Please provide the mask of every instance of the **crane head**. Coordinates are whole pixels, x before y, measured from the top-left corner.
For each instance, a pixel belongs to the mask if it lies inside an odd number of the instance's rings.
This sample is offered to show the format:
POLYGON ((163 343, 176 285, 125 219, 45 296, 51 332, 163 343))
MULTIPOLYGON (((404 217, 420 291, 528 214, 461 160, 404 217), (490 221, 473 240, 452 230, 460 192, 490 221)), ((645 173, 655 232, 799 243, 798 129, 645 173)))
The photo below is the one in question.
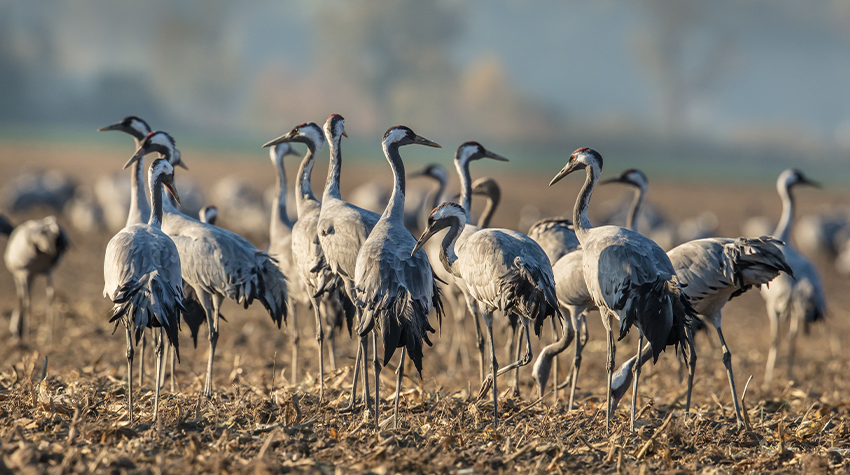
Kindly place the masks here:
POLYGON ((328 118, 324 126, 324 130, 325 136, 328 141, 338 140, 342 137, 348 137, 344 127, 344 123, 345 119, 339 114, 331 114, 328 118))
POLYGON ((176 149, 176 144, 173 138, 168 133, 161 131, 156 131, 148 134, 141 143, 135 153, 125 165, 125 169, 133 163, 148 154, 158 152, 164 158, 175 165, 181 166, 187 168, 182 162, 179 150, 176 149))
POLYGON ((500 187, 494 179, 490 177, 483 177, 476 180, 472 183, 472 193, 476 195, 482 195, 490 197, 500 196, 500 187))
POLYGON ((160 180, 163 185, 170 193, 174 198, 178 205, 181 204, 174 182, 174 169, 167 159, 162 158, 158 158, 151 163, 149 175, 149 183, 153 183, 160 180))
POLYGON ((798 185, 811 186, 817 188, 821 188, 821 184, 815 181, 808 179, 799 169, 792 168, 784 170, 780 175, 776 187, 788 189, 798 185))
POLYGON ((569 174, 587 167, 591 167, 601 172, 603 160, 599 153, 592 149, 585 147, 578 149, 571 154, 566 165, 550 182, 549 186, 553 185, 569 174))
POLYGON ((295 127, 289 132, 279 137, 264 144, 264 148, 272 147, 281 143, 293 142, 304 143, 317 149, 324 145, 324 137, 320 128, 314 122, 303 123, 295 127))
POLYGON ((290 155, 297 156, 301 155, 295 151, 291 144, 287 142, 282 142, 270 148, 270 157, 273 163, 278 163, 278 161, 282 161, 284 157, 290 155))
POLYGON ((439 144, 416 134, 408 127, 399 125, 389 128, 385 133, 382 140, 385 147, 390 145, 399 146, 414 144, 437 148, 442 148, 439 144))
POLYGON ((135 116, 127 116, 120 122, 97 129, 98 132, 109 131, 120 131, 131 135, 139 141, 143 140, 151 131, 149 125, 143 120, 135 116))
POLYGON ((459 227, 467 222, 467 217, 466 212, 462 206, 456 203, 450 202, 445 202, 433 210, 429 216, 426 228, 421 235, 411 253, 411 257, 435 234, 441 230, 454 225, 459 227))
POLYGON ((648 186, 648 181, 646 176, 642 171, 635 169, 630 169, 625 171, 618 177, 605 180, 600 182, 600 185, 615 183, 627 184, 641 189, 646 189, 648 186))
POLYGON ((429 177, 441 183, 445 184, 448 179, 448 174, 446 170, 442 165, 438 164, 432 164, 419 171, 408 174, 408 178, 422 177, 424 176, 429 177))
POLYGON ((473 141, 469 141, 460 145, 456 152, 455 161, 459 163, 464 164, 474 160, 478 160, 484 158, 488 158, 499 161, 507 162, 509 160, 484 148, 480 143, 473 141))
POLYGON ((199 218, 201 222, 206 223, 214 226, 218 216, 218 211, 217 207, 213 205, 209 205, 202 208, 199 213, 199 218))

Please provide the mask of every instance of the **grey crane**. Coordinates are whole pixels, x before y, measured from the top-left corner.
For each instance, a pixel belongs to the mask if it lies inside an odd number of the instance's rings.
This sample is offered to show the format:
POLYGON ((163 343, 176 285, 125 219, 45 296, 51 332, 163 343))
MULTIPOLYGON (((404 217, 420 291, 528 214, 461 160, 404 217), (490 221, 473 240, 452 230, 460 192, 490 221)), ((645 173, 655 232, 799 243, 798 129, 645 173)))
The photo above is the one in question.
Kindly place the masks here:
MULTIPOLYGON (((288 155, 300 156, 289 143, 284 142, 269 148, 269 154, 276 171, 276 199, 272 206, 269 233, 269 255, 275 259, 282 273, 287 276, 296 276, 297 270, 292 250, 292 234, 293 224, 287 212, 287 185, 284 158, 288 155)), ((310 306, 311 300, 304 280, 299 277, 292 277, 289 282, 289 306, 293 324, 290 328, 290 340, 292 347, 291 379, 297 382, 298 353, 299 335, 296 305, 310 306)))
MULTIPOLYGON (((458 243, 462 244, 468 236, 481 229, 471 224, 472 179, 469 167, 471 162, 485 158, 506 162, 507 159, 486 149, 479 142, 469 141, 460 145, 455 154, 454 164, 460 180, 460 203, 466 212, 467 220, 458 239, 458 243)), ((476 345, 479 355, 479 376, 481 381, 485 381, 484 368, 484 339, 480 327, 479 319, 480 311, 477 306, 477 302, 470 294, 463 281, 441 266, 437 266, 435 273, 440 281, 446 282, 450 288, 449 293, 453 296, 458 294, 462 295, 468 311, 473 316, 476 332, 476 345)), ((434 261, 438 260, 441 252, 439 242, 434 241, 425 248, 429 256, 434 261)), ((453 305, 454 308, 462 313, 462 305, 453 305)), ((462 317, 456 316, 456 320, 462 317)))
MULTIPOLYGON (((355 303, 362 309, 363 315, 358 326, 358 334, 362 337, 371 331, 375 342, 377 332, 382 331, 384 351, 383 364, 387 364, 397 348, 402 348, 397 374, 394 416, 394 427, 399 427, 398 409, 406 354, 422 376, 423 341, 431 346, 427 333, 435 331, 428 321, 428 313, 434 308, 441 323, 443 313, 439 290, 427 255, 423 252, 417 252, 420 246, 403 224, 406 183, 404 165, 399 152, 401 146, 416 144, 439 148, 438 144, 416 134, 406 126, 394 126, 387 130, 382 139, 384 154, 392 169, 394 186, 390 201, 380 219, 362 245, 356 259, 354 282, 355 303)), ((379 375, 381 368, 375 347, 374 361, 375 379, 375 423, 378 428, 380 399, 379 387, 380 383, 379 375)))
POLYGON ((12 315, 10 329, 14 337, 22 342, 26 337, 27 331, 26 324, 30 317, 31 303, 30 288, 35 277, 43 274, 46 279, 47 321, 51 334, 54 322, 54 289, 52 273, 64 255, 70 243, 66 234, 57 221, 56 216, 49 216, 39 220, 29 220, 13 228, 9 222, 4 219, 0 226, 0 233, 9 235, 4 257, 7 269, 12 273, 16 286, 18 304, 12 315))
MULTIPOLYGON (((568 411, 573 410, 577 380, 581 363, 583 347, 587 340, 586 312, 597 308, 585 282, 583 262, 584 256, 583 249, 579 247, 559 258, 553 266, 558 302, 569 313, 572 326, 582 334, 582 338, 577 342, 570 381, 570 392, 568 411)), ((612 183, 628 183, 637 189, 627 216, 626 227, 637 232, 637 220, 648 186, 645 174, 635 169, 625 170, 619 177, 600 182, 600 185, 612 183)), ((557 357, 559 346, 553 346, 551 350, 541 353, 533 369, 533 375, 537 383, 541 398, 545 390, 552 364, 547 356, 557 357)), ((556 378, 556 391, 558 383, 556 378)))
POLYGON ((169 190, 175 199, 180 200, 174 187, 172 166, 164 159, 156 159, 151 164, 149 178, 153 207, 148 223, 128 225, 114 236, 108 243, 104 261, 104 288, 103 295, 114 303, 113 315, 109 323, 123 324, 126 328, 128 372, 128 410, 130 421, 133 422, 132 371, 134 351, 133 338, 138 341, 146 327, 159 327, 156 343, 157 362, 154 407, 154 420, 158 418, 160 374, 163 368, 163 347, 166 336, 179 359, 178 323, 183 297, 180 256, 174 242, 162 231, 163 207, 163 187, 169 190))
MULTIPOLYGON (((341 143, 343 137, 347 137, 343 117, 338 114, 333 114, 328 117, 323 129, 330 148, 330 163, 322 200, 322 208, 317 222, 318 238, 330 269, 341 280, 348 298, 352 301, 356 301, 354 287, 357 256, 362 246, 381 217, 378 213, 361 208, 343 200, 340 191, 340 180, 342 168, 341 143)), ((367 335, 362 335, 359 340, 349 405, 344 411, 353 411, 356 407, 356 388, 362 364, 363 378, 363 399, 365 408, 369 409, 368 380, 366 365, 367 353, 367 335)), ((358 322, 362 320, 362 311, 358 307, 357 314, 358 322)), ((372 350, 377 358, 377 345, 372 350)), ((372 343, 378 345, 375 338, 372 343)))
MULTIPOLYGON (((490 345, 491 372, 489 381, 492 385, 494 427, 498 425, 497 378, 499 371, 492 329, 493 311, 499 310, 506 314, 515 313, 520 317, 525 330, 526 352, 523 358, 502 369, 502 373, 515 367, 530 364, 532 357, 529 326, 533 321, 537 335, 547 315, 560 318, 551 266, 545 253, 537 243, 526 236, 511 230, 503 229, 480 229, 467 236, 463 243, 457 244, 468 219, 465 209, 459 204, 448 202, 442 204, 432 212, 426 229, 414 248, 414 253, 435 233, 446 228, 450 228, 441 244, 440 260, 447 271, 464 282, 469 293, 479 304, 488 333, 490 345)), ((572 338, 572 328, 564 324, 565 338, 572 338)))
POLYGON ((574 207, 573 218, 576 234, 583 249, 583 269, 586 283, 590 294, 603 316, 608 345, 608 383, 606 429, 609 425, 611 409, 611 394, 615 350, 610 318, 615 315, 620 321, 620 340, 634 324, 639 330, 638 347, 638 363, 635 368, 630 427, 633 431, 639 378, 641 350, 645 336, 651 346, 653 363, 668 345, 687 345, 689 370, 687 404, 689 409, 695 361, 690 322, 695 316, 694 310, 681 290, 671 260, 656 243, 637 232, 616 226, 592 227, 588 217, 589 200, 601 173, 603 161, 600 153, 588 148, 580 148, 570 155, 568 163, 550 182, 550 187, 569 174, 582 169, 586 170, 586 179, 574 207))
MULTIPOLYGON (((219 334, 219 311, 224 298, 233 299, 246 307, 258 299, 266 309, 275 324, 279 327, 286 318, 288 311, 286 303, 288 294, 286 278, 268 255, 260 251, 244 238, 228 230, 198 221, 177 211, 167 198, 163 204, 164 213, 162 229, 174 242, 180 255, 182 276, 194 289, 200 297, 206 314, 209 331, 210 352, 203 395, 210 398, 213 390, 212 375, 215 350, 219 334)), ((170 161, 181 159, 173 138, 165 132, 159 131, 148 135, 128 163, 132 162, 149 153, 157 152, 170 161)))
POLYGON ((329 266, 319 241, 317 227, 322 205, 314 196, 310 181, 316 155, 321 152, 324 145, 324 138, 321 129, 313 122, 298 125, 289 132, 263 145, 263 147, 270 147, 285 143, 298 142, 307 145, 308 150, 301 163, 296 180, 296 199, 298 218, 292 229, 292 256, 298 274, 304 283, 314 312, 319 355, 320 401, 324 396, 324 334, 322 310, 319 299, 330 297, 338 285, 338 279, 329 266))
POLYGON ((794 221, 795 207, 794 197, 791 191, 793 187, 803 185, 820 187, 819 184, 807 178, 801 171, 794 169, 787 169, 780 174, 777 183, 777 189, 783 204, 782 216, 773 236, 786 244, 781 248, 786 261, 793 272, 794 278, 787 274, 781 274, 762 290, 761 294, 765 301, 771 329, 771 345, 769 350, 764 381, 765 386, 772 381, 779 340, 779 322, 790 318, 788 361, 788 377, 792 375, 795 353, 796 338, 799 324, 807 325, 811 322, 823 319, 826 312, 826 301, 819 273, 812 263, 795 250, 789 243, 794 221))

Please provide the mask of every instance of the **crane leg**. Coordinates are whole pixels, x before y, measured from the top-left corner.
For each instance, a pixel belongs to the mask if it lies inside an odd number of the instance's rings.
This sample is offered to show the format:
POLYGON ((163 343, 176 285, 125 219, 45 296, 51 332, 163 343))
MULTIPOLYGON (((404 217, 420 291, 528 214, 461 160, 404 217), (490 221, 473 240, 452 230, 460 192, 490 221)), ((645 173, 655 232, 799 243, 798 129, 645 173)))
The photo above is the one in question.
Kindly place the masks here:
POLYGON ((477 339, 475 344, 479 354, 479 380, 484 381, 484 340, 481 329, 479 319, 479 308, 477 304, 470 295, 464 294, 469 312, 471 313, 475 326, 477 339))
POLYGON ((743 418, 734 380, 731 359, 731 353, 726 343, 722 333, 721 327, 718 325, 716 328, 723 354, 723 362, 726 368, 727 374, 729 380, 731 391, 737 422, 737 426, 739 430, 744 426, 743 418))
POLYGON ((16 275, 15 280, 18 299, 18 306, 12 315, 10 322, 10 330, 14 337, 20 341, 24 341, 25 331, 24 324, 25 320, 28 316, 29 310, 29 285, 32 280, 24 276, 20 277, 16 275))
POLYGON ((607 386, 606 409, 606 432, 610 433, 610 421, 612 409, 611 401, 612 389, 612 382, 616 348, 614 342, 611 326, 611 316, 608 311, 602 309, 603 317, 602 315, 603 325, 605 326, 607 342, 607 362, 606 367, 608 375, 607 386))
POLYGON ((156 381, 155 388, 154 411, 154 415, 153 419, 154 421, 158 420, 158 415, 160 392, 160 383, 164 365, 164 341, 165 339, 163 330, 161 326, 160 328, 154 331, 156 362, 156 381), (157 338, 156 333, 160 333, 157 338))
POLYGON ((793 380, 793 376, 796 348, 796 341, 800 322, 804 317, 802 315, 798 317, 792 314, 790 317, 790 324, 788 336, 788 353, 787 362, 788 366, 787 371, 787 377, 789 381, 793 380))
POLYGON ((378 352, 377 333, 377 327, 372 330, 373 363, 375 382, 375 412, 374 416, 375 420, 375 428, 379 429, 379 418, 380 396, 380 373, 382 366, 379 360, 378 352))
MULTIPOLYGON (((512 359, 517 362, 520 358, 521 346, 521 339, 523 328, 522 330, 518 324, 516 326, 512 326, 510 334, 511 334, 509 349, 509 360, 512 359)), ((512 372, 511 393, 510 393, 512 397, 520 397, 519 382, 519 366, 512 372)))
POLYGON ((209 337, 210 349, 207 368, 205 386, 203 392, 204 397, 208 398, 212 396, 213 388, 213 382, 212 382, 215 351, 219 334, 218 325, 219 315, 218 311, 219 307, 216 303, 217 296, 211 295, 204 291, 198 292, 201 297, 207 316, 209 331, 209 337))
POLYGON ((143 328, 141 334, 141 347, 139 365, 139 389, 144 388, 145 364, 145 360, 147 341, 146 334, 143 328))
POLYGON ((689 325, 685 326, 688 349, 688 356, 687 360, 688 366, 688 383, 686 401, 685 419, 687 420, 689 413, 691 404, 693 384, 697 357, 695 349, 693 328, 689 325))
POLYGON ((630 432, 634 432, 634 426, 638 394, 639 380, 642 363, 643 334, 639 331, 638 345, 636 359, 637 357, 637 362, 634 366, 633 371, 634 374, 633 379, 633 387, 631 408, 630 427, 630 432))
POLYGON ((364 407, 368 413, 371 413, 372 408, 369 390, 368 365, 367 361, 368 359, 368 335, 361 338, 360 343, 362 350, 362 358, 361 358, 363 377, 363 397, 364 407))
POLYGON ((320 312, 320 303, 317 298, 311 297, 312 304, 314 309, 316 332, 316 337, 318 349, 319 361, 319 384, 320 382, 319 398, 320 402, 323 401, 324 395, 324 353, 323 348, 324 332, 322 320, 320 312))
POLYGON ((54 299, 55 295, 52 274, 51 272, 46 272, 46 304, 47 308, 46 311, 48 331, 48 339, 52 344, 54 330, 55 318, 54 299))
POLYGON ((464 298, 462 294, 458 293, 449 301, 454 301, 454 308, 453 310, 457 324, 456 326, 461 360, 464 371, 470 370, 470 362, 468 342, 468 336, 464 325, 466 314, 466 307, 463 301, 464 298))
POLYGON ((494 429, 498 427, 498 404, 497 400, 498 396, 497 387, 497 378, 498 364, 496 356, 496 352, 492 328, 492 314, 488 311, 484 310, 482 314, 484 322, 487 327, 490 344, 491 360, 492 389, 493 405, 493 427, 494 429))
MULTIPOLYGON (((554 382, 553 387, 554 406, 557 407, 558 403, 559 396, 558 389, 558 373, 559 375, 558 355, 556 354, 554 358, 553 367, 554 382)), ((556 317, 552 316, 551 320, 553 328, 553 334, 555 338, 555 341, 558 341, 559 335, 557 329, 556 317)))
POLYGON ((402 347, 402 350, 398 368, 397 367, 397 372, 396 391, 394 405, 394 429, 398 430, 399 426, 399 404, 402 381, 404 373, 404 369, 406 353, 406 347, 402 347))
POLYGON ((335 342, 336 333, 335 329, 331 329, 328 336, 329 349, 328 352, 330 367, 332 371, 336 371, 335 352, 336 347, 335 342))
POLYGON ((176 351, 171 351, 169 361, 170 369, 169 367, 170 379, 170 385, 171 393, 176 394, 175 370, 176 364, 176 351))
POLYGON ((770 323, 770 327, 771 341, 767 361, 765 374, 763 383, 763 387, 767 387, 772 382, 779 340, 779 317, 772 305, 768 305, 768 310, 767 310, 770 323))
MULTIPOLYGON (((166 371, 165 362, 169 360, 172 352, 172 348, 170 343, 164 345, 164 353, 163 368, 160 377, 157 378, 157 384, 160 389, 165 386, 165 373, 166 371)), ((156 369, 159 370, 159 368, 156 369)))
MULTIPOLYGON (((585 336, 585 342, 581 341, 580 335, 576 340, 574 362, 571 380, 570 381, 570 394, 568 406, 568 411, 572 411, 574 407, 576 386, 581 364, 583 347, 587 340, 585 336)), ((579 331, 583 330, 586 337, 586 315, 582 312, 580 316, 577 317, 575 311, 571 311, 570 316, 573 326, 579 331)))
MULTIPOLYGON (((291 358, 291 368, 290 377, 293 384, 297 383, 298 379, 298 348, 300 340, 300 335, 298 327, 297 311, 293 309, 292 316, 292 324, 289 329, 290 333, 290 341, 292 349, 291 358)), ((294 303, 290 308, 295 309, 294 303)))
MULTIPOLYGON (((128 374, 127 378, 128 384, 127 400, 128 408, 129 420, 131 424, 134 422, 133 411, 133 369, 134 349, 132 333, 128 324, 126 327, 126 335, 127 345, 126 354, 128 365, 128 374)), ((132 316, 128 316, 127 318, 132 318, 132 316)))

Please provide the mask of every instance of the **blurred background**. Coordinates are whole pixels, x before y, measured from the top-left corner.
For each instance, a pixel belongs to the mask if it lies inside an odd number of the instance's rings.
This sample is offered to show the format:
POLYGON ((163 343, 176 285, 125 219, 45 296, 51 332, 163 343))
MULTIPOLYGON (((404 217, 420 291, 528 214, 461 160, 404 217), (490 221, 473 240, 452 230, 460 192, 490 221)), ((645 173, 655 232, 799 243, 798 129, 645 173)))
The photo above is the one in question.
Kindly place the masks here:
POLYGON ((229 151, 256 151, 259 144, 305 121, 323 122, 328 113, 343 113, 355 155, 380 159, 379 136, 391 125, 402 123, 452 149, 454 144, 474 138, 519 159, 512 165, 552 170, 576 147, 591 145, 613 160, 636 161, 649 173, 671 175, 700 172, 703 179, 715 177, 771 182, 786 164, 813 167, 835 183, 847 179, 846 158, 850 153, 850 3, 841 0, 806 2, 772 0, 703 2, 674 0, 600 1, 449 0, 347 1, 212 0, 121 2, 90 0, 0 1, 0 140, 46 140, 124 144, 126 137, 92 132, 131 113, 145 118, 156 129, 170 130, 182 146, 229 151))

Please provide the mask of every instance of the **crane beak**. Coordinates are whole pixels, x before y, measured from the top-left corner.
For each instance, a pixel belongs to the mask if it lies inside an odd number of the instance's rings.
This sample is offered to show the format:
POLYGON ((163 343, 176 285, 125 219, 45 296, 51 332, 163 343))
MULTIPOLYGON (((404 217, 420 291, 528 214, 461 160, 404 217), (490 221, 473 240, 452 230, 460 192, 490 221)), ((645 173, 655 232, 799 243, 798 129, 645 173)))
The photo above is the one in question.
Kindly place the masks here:
POLYGON ((803 178, 803 180, 799 183, 806 185, 811 186, 818 189, 822 189, 822 184, 818 182, 811 180, 807 178, 803 178))
POLYGON ((550 181, 549 186, 553 185, 562 179, 566 176, 579 168, 576 161, 572 160, 550 181))
POLYGON ((424 145, 429 147, 438 148, 442 148, 439 144, 423 137, 418 135, 416 135, 413 141, 414 144, 424 145))
POLYGON ((285 142, 291 142, 295 136, 295 131, 293 130, 279 137, 264 144, 262 147, 265 148, 271 147, 285 142))
POLYGON ((181 205, 180 199, 175 187, 174 187, 173 183, 169 183, 163 182, 163 186, 167 189, 174 198, 178 205, 181 205))
POLYGON ((348 138, 348 136, 346 132, 344 130, 342 133, 342 136, 348 138))
POLYGON ((485 150, 484 155, 485 157, 498 161, 507 162, 510 161, 506 158, 495 153, 488 151, 490 150, 485 150))
POLYGON ((618 178, 613 178, 605 180, 599 182, 599 185, 603 185, 615 183, 631 183, 625 179, 621 177, 616 177, 618 178))
POLYGON ((150 152, 143 146, 141 146, 129 160, 124 166, 123 169, 128 168, 132 164, 146 155, 150 152))
POLYGON ((123 131, 123 127, 121 123, 117 123, 115 124, 114 124, 103 127, 97 129, 98 132, 111 131, 116 131, 114 130, 123 131))
POLYGON ((433 226, 429 226, 423 233, 412 250, 410 255, 413 256, 416 252, 420 250, 425 243, 439 230, 434 228, 433 226))

